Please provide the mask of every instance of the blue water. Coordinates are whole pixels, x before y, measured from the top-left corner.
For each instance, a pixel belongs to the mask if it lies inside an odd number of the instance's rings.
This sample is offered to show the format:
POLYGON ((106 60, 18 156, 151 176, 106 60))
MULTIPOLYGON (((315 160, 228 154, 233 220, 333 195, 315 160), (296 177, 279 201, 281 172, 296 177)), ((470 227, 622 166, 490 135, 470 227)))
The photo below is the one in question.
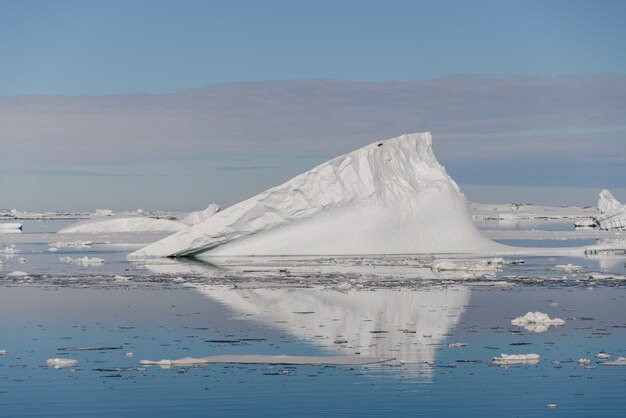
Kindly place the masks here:
MULTIPOLYGON (((187 289, 90 289, 1 287, 0 292, 0 348, 9 350, 6 356, 0 356, 0 415, 9 417, 156 416, 198 417, 205 416, 492 416, 621 416, 626 409, 626 399, 623 395, 626 367, 599 366, 588 371, 574 362, 581 357, 591 358, 602 349, 614 356, 626 354, 626 290, 606 288, 593 290, 528 287, 502 290, 473 288, 469 305, 436 351, 433 368, 424 373, 423 366, 367 366, 353 367, 237 365, 212 365, 200 367, 138 370, 138 360, 241 353, 323 355, 331 353, 299 339, 279 325, 243 318, 222 304, 187 289), (530 333, 510 325, 510 319, 535 309, 566 318, 566 325, 540 334, 530 333), (501 353, 540 353, 540 364, 505 367, 489 366, 490 358, 501 353), (46 368, 45 359, 64 356, 80 360, 76 370, 46 368), (66 346, 121 346, 121 350, 70 352, 57 351, 66 346), (465 341, 467 348, 447 348, 450 341, 465 341), (247 339, 239 343, 211 343, 206 340, 230 340, 247 339), (559 404, 557 410, 545 410, 548 403, 559 404), (123 355, 130 350, 136 354, 132 359, 123 355), (528 345, 511 346, 522 341, 528 345), (128 367, 134 370, 113 370, 128 367)), ((320 319, 329 313, 316 312, 320 319)))

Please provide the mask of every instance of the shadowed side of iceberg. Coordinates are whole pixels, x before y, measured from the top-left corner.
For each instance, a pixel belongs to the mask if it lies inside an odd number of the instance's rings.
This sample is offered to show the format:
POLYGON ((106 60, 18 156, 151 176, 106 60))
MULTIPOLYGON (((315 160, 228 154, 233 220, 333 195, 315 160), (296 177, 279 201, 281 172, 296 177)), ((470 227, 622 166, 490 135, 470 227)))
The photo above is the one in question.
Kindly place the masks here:
POLYGON ((326 255, 393 254, 481 252, 495 250, 502 247, 483 237, 472 223, 466 198, 433 155, 430 133, 418 133, 377 142, 324 163, 286 182, 215 214, 205 221, 178 232, 131 254, 130 258, 228 255, 326 255))

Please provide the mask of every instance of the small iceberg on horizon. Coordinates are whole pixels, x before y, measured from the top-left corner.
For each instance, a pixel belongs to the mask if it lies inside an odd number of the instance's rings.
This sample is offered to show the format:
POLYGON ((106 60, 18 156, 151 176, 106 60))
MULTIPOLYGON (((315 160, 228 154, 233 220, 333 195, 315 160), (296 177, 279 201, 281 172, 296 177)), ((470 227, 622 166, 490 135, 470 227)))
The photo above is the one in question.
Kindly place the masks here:
POLYGON ((433 155, 431 133, 416 133, 376 142, 357 150, 330 160, 282 184, 223 210, 214 213, 203 221, 173 234, 131 254, 130 259, 139 259, 148 257, 298 255, 370 255, 444 253, 470 253, 494 251, 505 247, 482 236, 472 221, 466 197, 433 155))

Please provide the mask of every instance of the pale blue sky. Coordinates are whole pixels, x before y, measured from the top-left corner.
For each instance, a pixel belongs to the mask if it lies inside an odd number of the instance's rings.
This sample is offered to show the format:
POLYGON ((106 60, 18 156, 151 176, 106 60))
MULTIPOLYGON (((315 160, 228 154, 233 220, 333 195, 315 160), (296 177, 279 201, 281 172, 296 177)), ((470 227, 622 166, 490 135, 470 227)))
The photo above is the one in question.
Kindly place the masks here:
POLYGON ((0 0, 0 95, 44 94, 63 95, 144 93, 159 93, 226 82, 268 80, 333 79, 369 81, 431 79, 453 74, 522 75, 553 75, 581 73, 626 73, 626 23, 626 2, 621 0, 517 0, 430 1, 304 0, 228 1, 94 0, 0 0))
POLYGON ((214 1, 102 0, 0 1, 0 208, 39 210, 55 209, 132 208, 194 210, 214 201, 228 206, 339 154, 381 139, 409 132, 433 131, 435 154, 474 201, 517 201, 557 204, 593 204, 600 189, 610 187, 618 198, 626 199, 626 1, 525 0, 469 1, 214 1), (310 82, 306 80, 342 80, 368 83, 310 82))

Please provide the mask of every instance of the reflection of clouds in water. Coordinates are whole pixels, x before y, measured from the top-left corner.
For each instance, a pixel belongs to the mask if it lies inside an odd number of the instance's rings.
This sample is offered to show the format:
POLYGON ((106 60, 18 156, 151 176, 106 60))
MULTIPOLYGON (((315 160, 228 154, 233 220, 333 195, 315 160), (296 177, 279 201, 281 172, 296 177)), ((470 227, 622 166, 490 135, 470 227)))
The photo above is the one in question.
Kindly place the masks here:
MULTIPOLYGON (((199 292, 223 303, 250 319, 255 319, 268 325, 280 327, 301 339, 329 350, 343 354, 358 354, 370 356, 390 356, 404 362, 415 363, 434 363, 437 345, 441 343, 445 335, 458 321, 470 299, 470 290, 464 287, 456 287, 443 290, 397 290, 385 289, 373 291, 356 290, 340 291, 328 289, 302 288, 282 288, 228 289, 197 286, 199 292)), ((424 372, 430 368, 423 365, 424 372)))

